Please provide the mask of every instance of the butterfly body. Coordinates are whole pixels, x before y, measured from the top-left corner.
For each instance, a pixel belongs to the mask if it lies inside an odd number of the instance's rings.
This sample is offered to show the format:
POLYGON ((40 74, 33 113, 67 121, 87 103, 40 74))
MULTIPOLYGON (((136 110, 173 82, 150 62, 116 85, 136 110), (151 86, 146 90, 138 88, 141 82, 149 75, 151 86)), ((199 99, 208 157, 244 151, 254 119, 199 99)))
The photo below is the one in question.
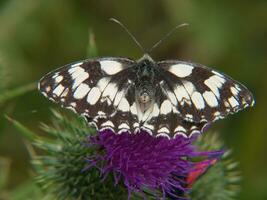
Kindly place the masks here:
POLYGON ((90 59, 83 61, 70 64, 49 73, 40 80, 39 85, 39 90, 49 99, 58 103, 62 106, 73 110, 77 113, 87 118, 90 123, 96 126, 99 130, 110 129, 119 134, 123 132, 137 133, 142 129, 156 136, 165 136, 171 138, 180 135, 189 137, 196 133, 201 133, 207 125, 232 113, 236 112, 254 104, 253 96, 246 87, 229 77, 214 70, 198 64, 175 60, 155 62, 149 55, 145 54, 142 58, 136 61, 125 58, 117 58, 111 57, 94 59, 90 59))
POLYGON ((146 55, 140 59, 136 64, 135 71, 136 69, 136 78, 134 81, 136 98, 136 102, 140 108, 140 109, 143 113, 154 103, 155 99, 156 86, 155 79, 155 72, 156 74, 155 64, 153 60, 147 55, 146 55))

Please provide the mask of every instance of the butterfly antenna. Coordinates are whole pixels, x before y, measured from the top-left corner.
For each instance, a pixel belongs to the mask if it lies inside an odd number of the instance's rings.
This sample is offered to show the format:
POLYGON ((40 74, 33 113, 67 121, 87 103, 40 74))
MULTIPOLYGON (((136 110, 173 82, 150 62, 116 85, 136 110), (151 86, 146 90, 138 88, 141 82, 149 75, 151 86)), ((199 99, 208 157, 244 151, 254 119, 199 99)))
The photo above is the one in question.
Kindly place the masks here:
POLYGON ((137 45, 143 52, 144 53, 146 53, 145 49, 143 47, 138 41, 135 37, 124 24, 123 24, 118 20, 114 18, 110 18, 109 20, 114 22, 120 25, 127 33, 137 45))
POLYGON ((178 29, 189 25, 188 23, 182 23, 184 24, 180 24, 175 27, 166 34, 157 42, 150 48, 149 53, 150 53, 157 47, 165 40, 175 31, 178 29))

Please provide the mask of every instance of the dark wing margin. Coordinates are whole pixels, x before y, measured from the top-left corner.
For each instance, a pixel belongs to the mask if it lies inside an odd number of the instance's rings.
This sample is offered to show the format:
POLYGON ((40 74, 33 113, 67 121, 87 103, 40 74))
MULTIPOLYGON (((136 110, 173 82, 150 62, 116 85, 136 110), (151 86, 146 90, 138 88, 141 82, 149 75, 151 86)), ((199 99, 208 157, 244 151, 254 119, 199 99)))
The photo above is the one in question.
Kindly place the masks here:
POLYGON ((254 105, 254 100, 250 91, 243 85, 224 74, 199 64, 192 63, 173 60, 175 61, 162 61, 157 63, 159 67, 158 69, 164 80, 162 80, 161 84, 164 89, 166 94, 171 102, 178 110, 180 117, 190 122, 202 123, 203 122, 212 122, 224 118, 229 114, 235 113, 247 107, 254 105))
POLYGON ((41 79, 38 85, 39 90, 44 96, 53 101, 60 104, 61 106, 72 110, 80 115, 85 116, 89 122, 95 125, 99 129, 115 126, 113 127, 127 127, 120 124, 116 124, 116 120, 121 123, 127 122, 127 118, 120 117, 126 114, 125 103, 127 104, 125 96, 127 91, 131 86, 132 80, 129 79, 134 76, 128 68, 129 68, 136 63, 134 61, 124 58, 102 58, 98 59, 91 59, 70 64, 50 72, 41 79))

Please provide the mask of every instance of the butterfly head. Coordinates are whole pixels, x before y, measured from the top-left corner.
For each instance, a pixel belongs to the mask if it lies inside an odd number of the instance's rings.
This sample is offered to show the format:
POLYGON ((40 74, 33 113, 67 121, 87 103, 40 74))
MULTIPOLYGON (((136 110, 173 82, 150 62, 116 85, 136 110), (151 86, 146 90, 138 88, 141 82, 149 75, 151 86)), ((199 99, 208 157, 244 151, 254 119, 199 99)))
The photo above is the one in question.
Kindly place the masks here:
POLYGON ((142 62, 146 63, 150 63, 148 62, 153 63, 155 62, 151 57, 149 54, 145 53, 137 62, 138 63, 144 63, 142 62))
POLYGON ((144 80, 154 78, 150 76, 154 76, 154 69, 155 63, 153 59, 147 54, 143 54, 145 55, 138 60, 136 65, 137 77, 140 80, 144 80))

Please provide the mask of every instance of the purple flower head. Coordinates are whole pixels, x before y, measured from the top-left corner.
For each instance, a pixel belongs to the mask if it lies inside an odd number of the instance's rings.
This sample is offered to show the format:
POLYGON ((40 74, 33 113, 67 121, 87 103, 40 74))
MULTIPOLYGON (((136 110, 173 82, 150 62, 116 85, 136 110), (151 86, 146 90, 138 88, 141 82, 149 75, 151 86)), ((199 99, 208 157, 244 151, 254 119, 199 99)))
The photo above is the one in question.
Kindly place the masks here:
POLYGON ((89 138, 89 143, 99 146, 101 150, 93 157, 88 159, 89 163, 89 167, 94 166, 99 168, 104 178, 110 173, 114 174, 115 184, 122 180, 128 189, 129 195, 133 192, 143 193, 147 189, 153 191, 159 195, 164 199, 168 196, 174 199, 187 199, 183 197, 188 191, 187 177, 189 173, 193 171, 195 164, 188 159, 188 158, 200 155, 201 154, 195 152, 195 149, 192 144, 193 139, 189 139, 182 136, 179 136, 171 140, 165 137, 158 137, 156 138, 143 131, 137 134, 133 134, 123 133, 118 135, 108 130, 100 132, 98 136, 92 137, 89 138))

